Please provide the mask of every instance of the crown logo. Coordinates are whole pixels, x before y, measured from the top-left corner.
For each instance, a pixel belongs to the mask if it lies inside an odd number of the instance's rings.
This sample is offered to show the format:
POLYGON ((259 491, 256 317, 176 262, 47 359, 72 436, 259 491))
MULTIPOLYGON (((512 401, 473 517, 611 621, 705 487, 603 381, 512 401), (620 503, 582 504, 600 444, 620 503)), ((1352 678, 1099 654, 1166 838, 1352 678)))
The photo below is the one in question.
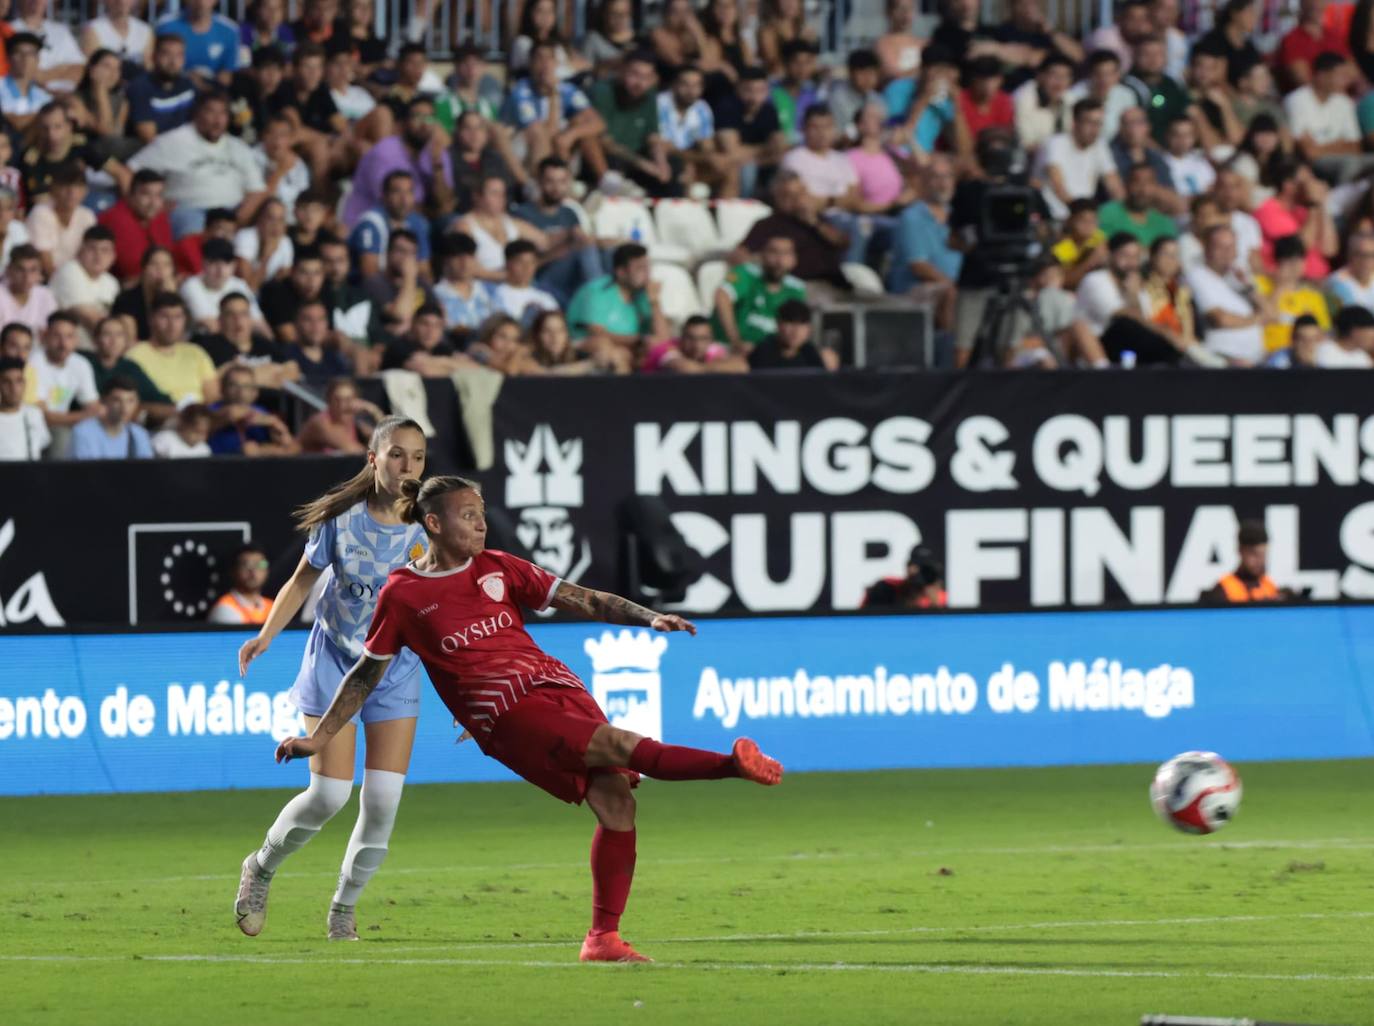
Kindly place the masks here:
POLYGON ((583 458, 583 446, 581 438, 560 443, 547 423, 536 427, 528 443, 511 440, 505 441, 504 454, 508 474, 506 482, 506 506, 512 508, 535 506, 580 507, 583 500, 583 484, 580 472, 583 458))
POLYGON ((584 643, 584 651, 591 657, 594 673, 611 673, 625 671, 637 671, 658 672, 661 656, 668 646, 667 637, 643 631, 621 630, 618 635, 604 630, 599 639, 587 639, 584 643))

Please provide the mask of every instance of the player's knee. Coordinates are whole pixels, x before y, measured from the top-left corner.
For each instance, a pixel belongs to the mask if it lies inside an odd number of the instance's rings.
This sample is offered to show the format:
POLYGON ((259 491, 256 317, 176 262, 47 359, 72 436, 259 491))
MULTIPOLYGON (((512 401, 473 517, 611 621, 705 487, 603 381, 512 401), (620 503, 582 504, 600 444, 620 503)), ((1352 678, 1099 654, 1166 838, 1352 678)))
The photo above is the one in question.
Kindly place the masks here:
POLYGON ((633 830, 637 804, 630 787, 629 781, 622 774, 597 776, 592 782, 587 795, 587 802, 602 825, 609 829, 620 831, 633 830))
POLYGON ((311 811, 323 822, 333 817, 347 804, 352 792, 352 781, 312 774, 311 783, 305 793, 311 811))

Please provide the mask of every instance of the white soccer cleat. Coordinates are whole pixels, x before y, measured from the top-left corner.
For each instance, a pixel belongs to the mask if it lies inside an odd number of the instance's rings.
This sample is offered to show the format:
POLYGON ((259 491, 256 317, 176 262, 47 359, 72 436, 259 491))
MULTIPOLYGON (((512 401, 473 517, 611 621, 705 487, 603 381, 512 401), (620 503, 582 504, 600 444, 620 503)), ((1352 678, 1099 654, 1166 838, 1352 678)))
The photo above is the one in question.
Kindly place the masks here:
POLYGON ((247 936, 258 936, 265 923, 267 901, 272 875, 263 871, 257 861, 256 850, 246 857, 242 864, 241 876, 235 904, 235 914, 238 927, 247 936))
POLYGON ((331 905, 328 917, 328 940, 333 941, 356 941, 360 939, 357 932, 354 907, 340 905, 335 903, 331 905))

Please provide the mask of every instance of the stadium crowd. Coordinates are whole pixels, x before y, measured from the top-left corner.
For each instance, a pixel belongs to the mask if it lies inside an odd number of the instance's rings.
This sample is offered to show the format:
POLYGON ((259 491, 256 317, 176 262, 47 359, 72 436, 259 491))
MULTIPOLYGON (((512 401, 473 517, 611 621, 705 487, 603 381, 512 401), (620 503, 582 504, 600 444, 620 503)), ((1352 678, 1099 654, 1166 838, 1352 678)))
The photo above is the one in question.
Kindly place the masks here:
POLYGON ((1047 23, 1041 0, 1011 0, 1002 21, 982 22, 978 0, 948 0, 937 14, 919 15, 913 0, 886 0, 887 29, 866 48, 822 55, 802 0, 670 0, 642 25, 632 0, 602 0, 581 40, 564 34, 557 0, 525 0, 503 55, 460 45, 450 68, 434 69, 421 42, 433 7, 420 0, 402 40, 378 39, 371 0, 306 0, 291 23, 283 0, 254 0, 242 25, 219 14, 214 0, 187 0, 152 26, 137 17, 138 0, 104 0, 88 23, 53 21, 46 0, 13 0, 0 61, 0 459, 178 457, 360 451, 378 407, 362 399, 356 379, 397 371, 461 381, 468 375, 683 373, 839 367, 839 353, 811 338, 815 308, 837 299, 925 305, 958 366, 1374 366, 1374 38, 1370 7, 1306 0, 1291 14, 1273 4, 1125 0, 1111 23, 1080 39, 1047 23), (1029 315, 990 350, 978 334, 1004 273, 979 247, 980 188, 1001 180, 1028 182, 1032 234, 1023 274, 1029 315), (324 409, 293 431, 279 396, 298 386, 324 397, 324 409))

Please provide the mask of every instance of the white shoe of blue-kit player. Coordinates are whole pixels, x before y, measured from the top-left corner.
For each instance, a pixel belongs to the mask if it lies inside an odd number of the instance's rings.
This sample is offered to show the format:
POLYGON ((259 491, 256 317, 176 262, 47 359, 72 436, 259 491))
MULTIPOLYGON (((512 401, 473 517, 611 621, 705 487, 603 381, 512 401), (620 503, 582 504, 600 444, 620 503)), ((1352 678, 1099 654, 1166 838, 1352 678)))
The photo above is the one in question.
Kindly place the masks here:
POLYGON ((245 859, 242 864, 240 881, 235 903, 235 914, 238 927, 246 936, 258 936, 265 923, 267 901, 272 875, 261 870, 255 849, 245 859))

